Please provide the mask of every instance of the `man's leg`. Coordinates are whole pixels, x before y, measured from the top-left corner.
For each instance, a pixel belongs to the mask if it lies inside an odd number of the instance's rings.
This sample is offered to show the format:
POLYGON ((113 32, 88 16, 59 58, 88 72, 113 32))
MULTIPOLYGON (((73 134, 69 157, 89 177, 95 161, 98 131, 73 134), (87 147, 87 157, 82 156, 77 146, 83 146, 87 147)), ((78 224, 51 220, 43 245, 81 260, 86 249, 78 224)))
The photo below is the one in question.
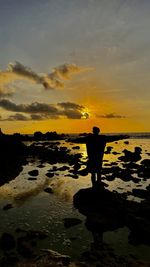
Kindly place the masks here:
POLYGON ((91 179, 93 187, 94 186, 96 182, 96 176, 95 172, 92 172, 91 175, 91 179))
POLYGON ((101 170, 98 170, 97 173, 97 182, 100 183, 101 181, 101 170))

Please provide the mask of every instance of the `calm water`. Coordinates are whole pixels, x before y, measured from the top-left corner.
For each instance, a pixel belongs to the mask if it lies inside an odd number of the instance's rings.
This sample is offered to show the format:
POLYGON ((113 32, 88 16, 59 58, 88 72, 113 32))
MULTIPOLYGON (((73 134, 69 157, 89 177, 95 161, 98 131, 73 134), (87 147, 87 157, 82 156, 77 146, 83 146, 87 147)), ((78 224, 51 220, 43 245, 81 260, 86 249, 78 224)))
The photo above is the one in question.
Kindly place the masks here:
MULTIPOLYGON (((78 211, 73 208, 72 199, 73 196, 79 189, 84 188, 91 187, 90 175, 76 179, 65 176, 69 172, 58 172, 54 177, 50 179, 46 177, 47 170, 51 168, 52 166, 48 164, 44 164, 45 168, 38 168, 39 160, 35 161, 25 166, 21 174, 12 181, 11 182, 0 187, 0 226, 1 232, 8 232, 16 235, 15 231, 18 227, 22 229, 31 230, 29 229, 46 231, 49 237, 39 243, 39 248, 48 248, 56 250, 62 253, 70 254, 73 258, 77 258, 82 252, 89 248, 92 241, 92 234, 84 227, 85 217, 78 213, 78 211), (82 223, 69 229, 65 229, 63 219, 72 217, 82 219, 82 223), (39 169, 39 174, 36 181, 28 181, 29 176, 28 172, 34 169, 39 169), (53 187, 54 194, 49 194, 43 191, 44 188, 49 186, 53 187), (14 206, 12 209, 5 211, 1 208, 10 203, 14 206)), ((145 246, 134 247, 128 244, 128 229, 124 228, 113 232, 108 232, 104 234, 104 240, 112 245, 116 249, 118 253, 128 254, 132 252, 132 254, 139 255, 145 258, 150 258, 150 248, 145 246)), ((120 152, 121 153, 124 148, 133 151, 135 146, 140 146, 142 149, 142 159, 146 158, 150 158, 147 152, 149 152, 150 144, 150 139, 146 138, 144 139, 130 139, 129 144, 125 146, 124 141, 120 141, 117 143, 111 143, 108 145, 113 147, 112 151, 120 152)), ((111 182, 107 182, 109 185, 108 189, 120 192, 130 192, 134 187, 145 188, 150 183, 147 179, 146 183, 141 180, 137 185, 132 182, 124 182, 120 179, 116 179, 111 182)), ((119 155, 105 154, 104 160, 111 162, 116 162, 119 155)), ((85 145, 80 145, 80 150, 74 150, 74 153, 82 152, 83 156, 83 160, 86 160, 86 152, 85 145)), ((62 166, 68 164, 59 164, 53 166, 62 166)), ((66 145, 63 140, 61 145, 67 146, 66 145)), ((67 144, 70 148, 73 145, 67 144)))

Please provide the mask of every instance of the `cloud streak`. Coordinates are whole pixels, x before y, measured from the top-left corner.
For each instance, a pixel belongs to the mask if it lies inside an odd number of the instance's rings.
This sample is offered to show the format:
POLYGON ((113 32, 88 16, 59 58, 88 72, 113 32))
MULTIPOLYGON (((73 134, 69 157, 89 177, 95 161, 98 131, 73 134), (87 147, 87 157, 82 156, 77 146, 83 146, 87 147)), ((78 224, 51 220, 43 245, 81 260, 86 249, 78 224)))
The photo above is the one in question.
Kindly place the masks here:
POLYGON ((64 117, 70 119, 87 119, 90 117, 88 116, 84 117, 85 111, 85 107, 81 105, 79 105, 75 103, 69 102, 64 102, 55 104, 48 104, 36 102, 29 104, 16 104, 13 102, 7 99, 0 99, 0 107, 4 109, 5 110, 12 112, 17 112, 6 119, 5 120, 33 120, 57 119, 64 117), (28 116, 24 115, 28 113, 28 116))
POLYGON ((111 113, 107 113, 109 114, 101 115, 96 115, 97 118, 101 118, 110 119, 122 118, 126 118, 127 117, 119 114, 111 113))
POLYGON ((90 70, 87 68, 80 67, 75 64, 70 64, 66 63, 57 67, 53 69, 51 73, 45 73, 41 74, 37 73, 30 68, 24 65, 17 61, 13 62, 15 63, 9 63, 6 71, 0 71, 0 85, 1 87, 0 92, 0 97, 2 96, 6 96, 5 92, 6 88, 6 86, 17 80, 28 80, 34 82, 32 83, 41 84, 45 90, 50 90, 63 88, 66 80, 70 80, 71 79, 73 75, 80 73, 80 72, 90 70))

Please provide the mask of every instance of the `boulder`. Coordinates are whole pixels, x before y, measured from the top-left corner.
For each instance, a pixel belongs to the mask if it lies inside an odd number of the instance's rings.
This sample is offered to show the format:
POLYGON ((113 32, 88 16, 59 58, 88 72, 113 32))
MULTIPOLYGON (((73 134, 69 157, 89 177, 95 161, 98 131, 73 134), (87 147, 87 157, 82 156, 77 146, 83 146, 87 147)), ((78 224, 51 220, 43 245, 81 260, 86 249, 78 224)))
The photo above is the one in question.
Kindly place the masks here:
POLYGON ((12 204, 8 204, 4 206, 3 209, 4 210, 8 210, 14 207, 13 206, 12 204))

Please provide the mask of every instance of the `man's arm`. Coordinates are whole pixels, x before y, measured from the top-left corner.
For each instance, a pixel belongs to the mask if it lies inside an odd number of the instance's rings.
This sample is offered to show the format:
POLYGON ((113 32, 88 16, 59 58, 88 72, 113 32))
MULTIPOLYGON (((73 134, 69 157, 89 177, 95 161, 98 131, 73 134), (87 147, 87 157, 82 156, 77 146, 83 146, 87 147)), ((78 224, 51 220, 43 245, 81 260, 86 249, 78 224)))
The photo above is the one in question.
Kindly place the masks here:
POLYGON ((106 142, 112 142, 124 139, 126 139, 131 138, 127 135, 116 135, 112 136, 106 136, 106 142))

